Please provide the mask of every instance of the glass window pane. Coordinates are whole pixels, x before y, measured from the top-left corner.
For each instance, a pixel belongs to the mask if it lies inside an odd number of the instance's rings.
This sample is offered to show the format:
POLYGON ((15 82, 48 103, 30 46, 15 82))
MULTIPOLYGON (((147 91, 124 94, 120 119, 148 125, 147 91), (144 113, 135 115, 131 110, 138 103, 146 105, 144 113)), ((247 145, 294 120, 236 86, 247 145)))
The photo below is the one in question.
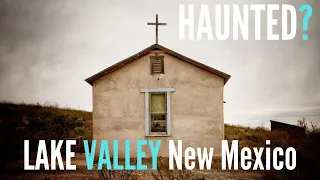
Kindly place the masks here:
POLYGON ((153 115, 155 114, 151 115, 151 132, 166 132, 167 121, 166 120, 166 116, 165 114, 159 115, 153 115))
POLYGON ((166 111, 166 107, 165 94, 151 94, 151 113, 167 112, 166 111))

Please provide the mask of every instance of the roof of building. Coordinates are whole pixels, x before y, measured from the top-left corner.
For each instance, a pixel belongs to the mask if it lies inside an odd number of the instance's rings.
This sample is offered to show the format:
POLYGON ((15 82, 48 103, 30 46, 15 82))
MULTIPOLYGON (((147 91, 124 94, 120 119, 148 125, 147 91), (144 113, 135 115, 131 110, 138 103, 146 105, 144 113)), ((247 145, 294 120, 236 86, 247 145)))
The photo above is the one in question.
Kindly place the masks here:
POLYGON ((92 85, 93 81, 94 81, 100 78, 105 75, 115 71, 119 69, 125 65, 133 61, 138 59, 143 56, 149 53, 150 51, 155 50, 161 50, 166 53, 176 58, 189 63, 198 67, 204 70, 223 78, 225 85, 228 80, 229 80, 231 76, 225 73, 213 68, 196 61, 180 54, 176 52, 158 44, 154 44, 139 52, 134 55, 127 58, 109 67, 90 77, 85 80, 85 81, 91 85, 92 85))
POLYGON ((285 123, 277 121, 271 120, 270 119, 271 125, 271 130, 281 129, 285 129, 298 130, 304 130, 302 131, 306 130, 302 127, 295 125, 285 123))

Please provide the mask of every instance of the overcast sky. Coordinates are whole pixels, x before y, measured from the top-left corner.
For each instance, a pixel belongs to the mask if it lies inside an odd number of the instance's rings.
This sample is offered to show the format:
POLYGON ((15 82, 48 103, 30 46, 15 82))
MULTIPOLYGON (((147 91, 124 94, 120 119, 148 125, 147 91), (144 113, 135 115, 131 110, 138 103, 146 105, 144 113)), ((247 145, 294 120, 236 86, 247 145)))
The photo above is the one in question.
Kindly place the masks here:
MULTIPOLYGON (((155 14, 159 13, 159 20, 168 24, 164 27, 159 27, 159 43, 179 53, 231 75, 230 81, 226 84, 224 96, 226 102, 224 111, 226 123, 249 125, 260 125, 269 126, 269 119, 296 124, 296 120, 305 117, 308 121, 320 122, 320 34, 315 32, 320 32, 320 1, 284 0, 272 1, 262 0, 258 3, 288 3, 298 7, 302 4, 309 3, 313 8, 313 13, 309 23, 309 41, 301 41, 301 23, 304 13, 298 13, 298 28, 297 37, 290 41, 235 41, 231 40, 223 41, 216 40, 186 41, 179 40, 179 4, 194 4, 196 20, 199 14, 199 8, 201 4, 210 4, 211 18, 214 19, 214 5, 221 3, 255 3, 259 1, 253 0, 242 1, 220 0, 174 1, 170 0, 154 1, 147 0, 141 1, 99 0, 57 0, 53 1, 45 0, 0 0, 0 100, 15 102, 36 103, 44 104, 46 101, 59 103, 61 107, 65 106, 87 110, 92 110, 91 86, 83 80, 88 77, 117 62, 132 55, 154 43, 154 28, 145 24, 155 21, 155 14)), ((266 25, 265 17, 262 15, 262 27, 266 25)), ((254 17, 250 14, 250 22, 254 17)), ((275 31, 280 31, 278 26, 275 31)))

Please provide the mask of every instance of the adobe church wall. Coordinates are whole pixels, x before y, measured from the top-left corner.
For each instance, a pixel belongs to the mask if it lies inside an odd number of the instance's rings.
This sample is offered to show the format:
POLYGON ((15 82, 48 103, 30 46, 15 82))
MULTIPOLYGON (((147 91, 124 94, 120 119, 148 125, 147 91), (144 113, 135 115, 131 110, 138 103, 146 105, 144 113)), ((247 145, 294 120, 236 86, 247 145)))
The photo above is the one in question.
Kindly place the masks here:
MULTIPOLYGON (((224 137, 223 102, 223 94, 224 80, 220 77, 199 68, 195 66, 177 59, 169 55, 158 52, 158 55, 164 55, 164 74, 154 75, 150 75, 150 61, 149 57, 152 53, 142 57, 107 75, 93 82, 93 138, 99 141, 105 139, 110 141, 115 140, 119 140, 119 157, 124 157, 124 140, 131 140, 132 143, 139 139, 147 139, 162 140, 160 148, 159 156, 168 157, 168 139, 183 140, 184 148, 189 147, 215 147, 214 155, 221 155, 221 141, 224 137), (174 88, 176 91, 171 93, 171 127, 172 137, 145 137, 145 107, 144 94, 139 91, 143 88, 174 88)), ((136 156, 136 144, 132 144, 131 152, 131 156, 136 156)), ((150 156, 146 145, 144 151, 147 151, 147 156, 150 156)), ((112 148, 110 147, 110 154, 112 154, 112 148)))

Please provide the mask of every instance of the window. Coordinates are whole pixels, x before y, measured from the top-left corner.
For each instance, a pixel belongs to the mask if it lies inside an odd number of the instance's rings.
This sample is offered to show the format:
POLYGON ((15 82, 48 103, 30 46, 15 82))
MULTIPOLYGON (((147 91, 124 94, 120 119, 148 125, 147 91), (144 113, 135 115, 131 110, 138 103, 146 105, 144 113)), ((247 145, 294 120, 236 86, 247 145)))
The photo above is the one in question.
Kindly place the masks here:
POLYGON ((150 66, 152 76, 154 74, 164 74, 164 56, 160 56, 156 55, 157 56, 150 56, 150 66))
POLYGON ((153 134, 155 132, 161 132, 166 133, 167 131, 167 121, 166 123, 167 118, 166 101, 166 93, 150 93, 150 115, 151 127, 150 125, 151 134, 153 134))
POLYGON ((142 90, 140 91, 145 93, 145 132, 146 136, 170 136, 171 134, 171 104, 170 106, 171 92, 175 91, 174 90, 173 88, 158 88, 156 89, 140 89, 142 90))

